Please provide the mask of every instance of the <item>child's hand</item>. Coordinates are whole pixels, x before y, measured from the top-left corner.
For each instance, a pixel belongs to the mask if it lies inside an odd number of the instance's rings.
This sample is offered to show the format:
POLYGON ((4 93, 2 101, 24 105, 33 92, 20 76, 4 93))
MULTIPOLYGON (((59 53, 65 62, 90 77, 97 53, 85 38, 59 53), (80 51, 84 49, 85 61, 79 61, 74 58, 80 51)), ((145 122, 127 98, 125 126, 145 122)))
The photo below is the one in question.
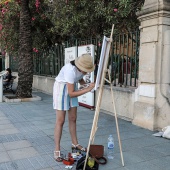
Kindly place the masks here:
POLYGON ((95 87, 95 83, 91 83, 87 84, 84 84, 79 87, 79 90, 87 89, 85 90, 90 91, 95 87))
POLYGON ((90 83, 88 88, 90 92, 95 86, 95 83, 90 83))

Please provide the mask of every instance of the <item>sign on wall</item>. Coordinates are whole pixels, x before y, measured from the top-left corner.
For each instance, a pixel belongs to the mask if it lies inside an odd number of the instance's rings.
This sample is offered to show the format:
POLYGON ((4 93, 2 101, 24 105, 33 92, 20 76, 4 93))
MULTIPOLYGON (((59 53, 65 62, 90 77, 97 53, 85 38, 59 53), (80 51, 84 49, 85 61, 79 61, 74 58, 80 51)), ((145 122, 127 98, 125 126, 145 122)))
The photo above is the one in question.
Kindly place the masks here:
MULTIPOLYGON (((92 108, 90 109, 94 108, 94 93, 90 92, 87 93, 78 97, 79 105, 89 108, 92 108)), ((95 46, 91 44, 89 45, 79 46, 78 49, 78 56, 82 56, 81 55, 86 53, 90 54, 93 58, 93 64, 94 62, 95 50, 95 46)), ((88 84, 89 82, 88 82, 90 79, 90 82, 95 82, 94 81, 94 72, 90 73, 84 76, 83 78, 88 84)))
POLYGON ((77 59, 77 46, 72 47, 66 48, 65 49, 65 64, 66 64, 75 59, 76 57, 77 59))

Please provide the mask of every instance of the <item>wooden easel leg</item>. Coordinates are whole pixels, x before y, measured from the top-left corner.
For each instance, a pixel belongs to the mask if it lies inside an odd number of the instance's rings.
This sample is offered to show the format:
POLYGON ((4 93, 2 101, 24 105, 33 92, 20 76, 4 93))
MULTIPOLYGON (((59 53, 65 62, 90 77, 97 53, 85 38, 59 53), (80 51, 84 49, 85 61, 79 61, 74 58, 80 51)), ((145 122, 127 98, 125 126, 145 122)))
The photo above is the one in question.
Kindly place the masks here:
MULTIPOLYGON (((101 101, 101 98, 103 90, 103 86, 102 85, 99 89, 99 93, 96 107, 95 114, 93 121, 93 123, 92 127, 89 141, 87 149, 85 161, 84 165, 83 170, 85 170, 85 166, 87 162, 87 158, 89 153, 90 148, 90 144, 94 142, 94 140, 95 134, 97 130, 97 126, 99 114, 101 101)), ((104 82, 104 79, 103 80, 104 82)))
POLYGON ((122 162, 122 166, 124 166, 124 162, 122 148, 120 137, 119 128, 118 123, 117 114, 115 106, 114 98, 112 86, 110 74, 110 70, 108 70, 108 74, 110 83, 111 93, 113 106, 114 110, 115 118, 116 126, 118 139, 120 151, 121 158, 122 162))

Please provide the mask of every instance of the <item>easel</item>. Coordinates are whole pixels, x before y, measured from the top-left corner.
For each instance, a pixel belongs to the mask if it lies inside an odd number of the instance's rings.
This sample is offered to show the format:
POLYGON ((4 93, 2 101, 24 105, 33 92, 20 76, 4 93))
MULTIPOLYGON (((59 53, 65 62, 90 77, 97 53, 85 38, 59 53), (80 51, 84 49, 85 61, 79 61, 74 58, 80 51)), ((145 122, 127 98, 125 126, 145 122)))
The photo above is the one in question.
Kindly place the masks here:
MULTIPOLYGON (((95 134, 97 130, 98 127, 97 126, 99 114, 100 110, 101 102, 103 91, 103 86, 105 81, 106 81, 110 84, 112 100, 114 112, 116 125, 118 139, 120 151, 121 158, 122 164, 123 167, 124 165, 124 161, 123 156, 121 143, 119 131, 117 116, 115 105, 113 92, 112 85, 111 81, 110 72, 111 71, 107 70, 108 61, 109 57, 107 57, 107 61, 105 61, 104 66, 104 68, 102 72, 101 82, 99 88, 99 92, 96 107, 94 118, 89 141, 87 149, 85 162, 84 165, 83 170, 85 170, 86 165, 88 156, 89 155, 90 143, 91 145, 94 141, 95 134), (109 78, 109 80, 106 79, 106 72, 108 72, 109 78)), ((111 42, 112 42, 113 30, 114 30, 114 26, 113 24, 110 38, 110 43, 108 47, 109 49, 106 50, 106 52, 109 52, 105 55, 109 55, 111 42)))

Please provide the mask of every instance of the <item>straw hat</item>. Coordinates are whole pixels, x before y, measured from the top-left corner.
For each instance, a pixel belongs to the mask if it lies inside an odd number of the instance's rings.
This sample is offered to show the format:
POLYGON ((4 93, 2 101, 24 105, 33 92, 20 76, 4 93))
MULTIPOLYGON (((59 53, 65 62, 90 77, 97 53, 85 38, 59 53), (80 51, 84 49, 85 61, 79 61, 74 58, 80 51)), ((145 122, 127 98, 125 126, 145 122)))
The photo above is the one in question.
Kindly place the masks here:
POLYGON ((90 72, 94 71, 94 67, 95 68, 93 64, 93 61, 92 56, 91 56, 88 54, 82 54, 81 56, 75 59, 75 65, 82 71, 86 72, 90 72))

